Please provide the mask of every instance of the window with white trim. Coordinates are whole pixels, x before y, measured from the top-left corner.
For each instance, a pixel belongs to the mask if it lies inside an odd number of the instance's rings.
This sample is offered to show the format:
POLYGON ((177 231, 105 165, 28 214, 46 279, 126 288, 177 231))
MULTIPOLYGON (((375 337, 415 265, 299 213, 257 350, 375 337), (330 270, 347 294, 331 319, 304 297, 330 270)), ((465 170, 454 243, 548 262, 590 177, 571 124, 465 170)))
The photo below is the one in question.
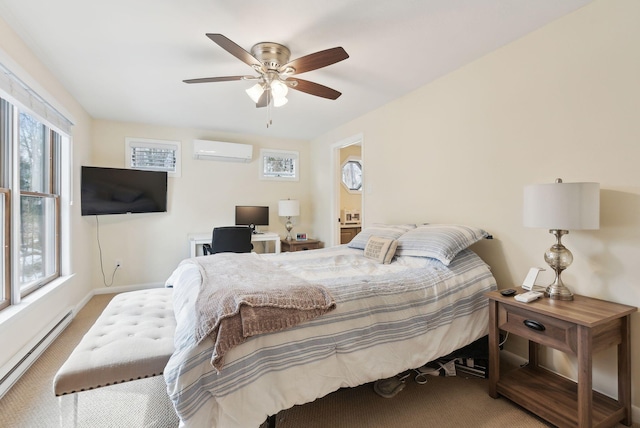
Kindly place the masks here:
POLYGON ((127 137, 125 139, 125 164, 127 168, 154 171, 166 171, 170 177, 181 177, 181 142, 177 141, 172 141, 127 137))
POLYGON ((357 194, 362 193, 363 178, 362 177, 362 162, 359 157, 349 156, 343 163, 341 167, 341 181, 347 192, 357 194))
POLYGON ((0 309, 12 303, 17 303, 28 294, 49 283, 60 276, 61 256, 61 208, 62 146, 69 139, 48 126, 30 111, 0 98, 0 133, 1 137, 0 160, 0 186, 2 225, 0 229, 3 248, 0 272, 2 284, 0 295, 0 309))
POLYGON ((260 149, 260 178, 266 180, 299 181, 299 153, 296 151, 290 151, 266 149, 260 149))

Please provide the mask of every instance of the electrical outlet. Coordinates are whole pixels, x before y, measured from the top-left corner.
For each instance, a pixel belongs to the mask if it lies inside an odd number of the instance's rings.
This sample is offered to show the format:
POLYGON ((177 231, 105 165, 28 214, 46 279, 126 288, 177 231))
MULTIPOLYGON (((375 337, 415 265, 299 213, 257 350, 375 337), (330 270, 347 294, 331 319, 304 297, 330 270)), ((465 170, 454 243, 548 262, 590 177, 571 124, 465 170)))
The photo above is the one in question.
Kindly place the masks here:
POLYGON ((118 259, 116 259, 115 262, 115 266, 116 270, 117 268, 121 268, 122 266, 122 260, 118 259))

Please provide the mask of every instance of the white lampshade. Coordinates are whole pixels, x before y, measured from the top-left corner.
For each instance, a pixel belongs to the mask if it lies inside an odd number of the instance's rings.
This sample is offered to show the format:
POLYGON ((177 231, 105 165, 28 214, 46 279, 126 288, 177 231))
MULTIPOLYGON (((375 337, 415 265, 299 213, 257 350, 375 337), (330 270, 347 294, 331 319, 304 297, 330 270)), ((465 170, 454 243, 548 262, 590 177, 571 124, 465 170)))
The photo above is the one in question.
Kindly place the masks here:
POLYGON ((280 96, 276 97, 275 94, 273 98, 273 103, 274 107, 280 107, 284 105, 288 102, 288 99, 284 96, 280 96))
POLYGON ((254 85, 245 91, 255 103, 258 103, 261 97, 264 92, 264 89, 261 83, 257 83, 254 85))
POLYGON ((278 212, 279 216, 288 217, 294 217, 300 215, 300 205, 298 200, 293 200, 287 199, 289 200, 280 200, 278 204, 278 212))
POLYGON ((599 183, 584 182, 580 183, 565 183, 561 182, 542 184, 537 184, 525 186, 524 191, 523 222, 525 227, 553 229, 562 230, 599 229, 599 212, 600 190, 599 183))
POLYGON ((287 85, 279 80, 273 80, 270 85, 271 87, 272 94, 274 98, 279 97, 284 97, 288 94, 288 89, 287 85))

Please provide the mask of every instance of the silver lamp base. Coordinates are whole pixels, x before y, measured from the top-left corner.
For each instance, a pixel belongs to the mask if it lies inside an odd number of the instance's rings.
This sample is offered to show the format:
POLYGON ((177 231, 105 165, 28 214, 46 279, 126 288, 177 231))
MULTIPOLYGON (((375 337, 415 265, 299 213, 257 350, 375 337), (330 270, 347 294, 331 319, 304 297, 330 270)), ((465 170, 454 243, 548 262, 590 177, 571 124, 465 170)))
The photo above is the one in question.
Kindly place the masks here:
POLYGON ((574 299, 571 291, 562 283, 561 274, 573 261, 573 255, 561 242, 562 236, 569 233, 568 231, 555 229, 548 231, 557 238, 557 242, 550 249, 545 252, 544 259, 555 272, 555 279, 553 283, 546 288, 544 294, 551 299, 570 301, 574 299))
POLYGON ((569 301, 574 300, 573 294, 571 292, 565 285, 559 286, 555 286, 551 285, 547 287, 544 293, 545 296, 551 298, 549 299, 562 300, 569 301))
POLYGON ((287 221, 285 225, 285 227, 287 231, 287 235, 285 239, 288 241, 290 241, 293 239, 291 233, 291 231, 293 227, 293 225, 290 220, 291 217, 287 217, 287 221))

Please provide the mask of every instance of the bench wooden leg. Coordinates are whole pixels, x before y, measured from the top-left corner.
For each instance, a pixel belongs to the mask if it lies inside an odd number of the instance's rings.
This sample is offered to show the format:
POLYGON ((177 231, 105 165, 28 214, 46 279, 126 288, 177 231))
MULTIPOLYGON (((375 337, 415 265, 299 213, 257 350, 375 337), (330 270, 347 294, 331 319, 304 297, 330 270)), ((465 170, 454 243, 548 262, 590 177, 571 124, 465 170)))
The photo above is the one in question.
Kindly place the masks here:
POLYGON ((276 428, 276 415, 272 415, 267 418, 267 427, 270 428, 276 428))
POLYGON ((59 410, 59 424, 60 428, 70 428, 68 427, 76 428, 78 423, 78 393, 73 394, 65 395, 58 397, 59 410), (72 407, 73 408, 69 409, 69 404, 67 403, 71 403, 72 407), (71 426, 69 420, 71 417, 71 426))

